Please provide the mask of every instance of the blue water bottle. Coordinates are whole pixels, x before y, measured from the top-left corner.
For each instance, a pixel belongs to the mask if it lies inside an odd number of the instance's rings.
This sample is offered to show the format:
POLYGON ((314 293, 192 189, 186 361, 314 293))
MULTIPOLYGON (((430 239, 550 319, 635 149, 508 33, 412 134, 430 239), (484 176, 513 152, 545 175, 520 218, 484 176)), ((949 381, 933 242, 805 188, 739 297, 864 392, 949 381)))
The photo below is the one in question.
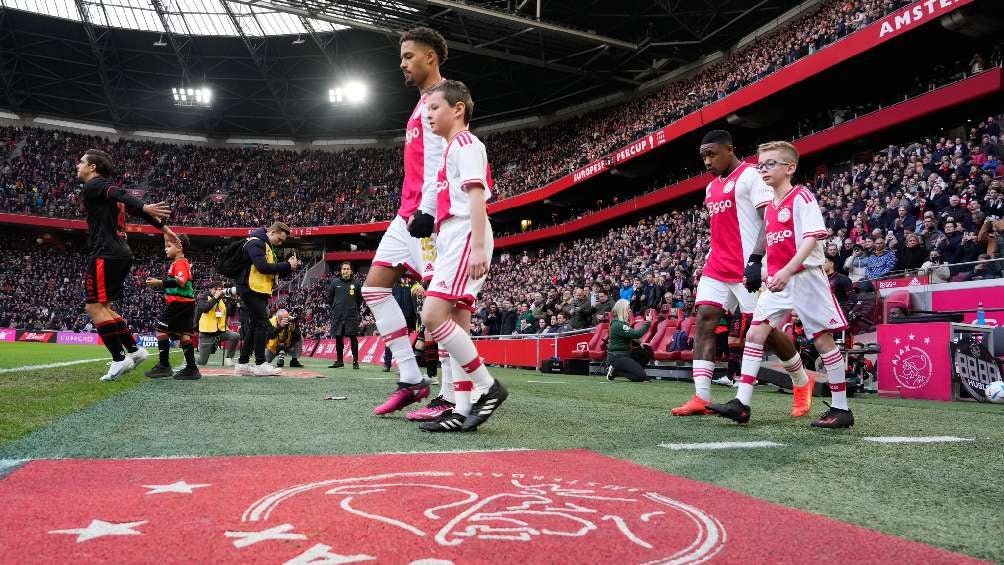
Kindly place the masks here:
POLYGON ((984 308, 982 302, 979 301, 977 311, 977 325, 985 325, 986 322, 985 317, 985 313, 984 308))

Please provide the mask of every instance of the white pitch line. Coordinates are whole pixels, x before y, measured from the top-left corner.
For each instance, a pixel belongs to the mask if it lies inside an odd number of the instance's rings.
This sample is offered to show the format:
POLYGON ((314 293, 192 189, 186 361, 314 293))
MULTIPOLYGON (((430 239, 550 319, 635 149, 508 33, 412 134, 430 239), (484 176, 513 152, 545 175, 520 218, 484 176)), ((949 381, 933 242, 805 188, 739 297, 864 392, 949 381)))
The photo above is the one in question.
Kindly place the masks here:
POLYGON ((899 436, 881 436, 877 437, 864 437, 863 439, 869 442, 890 444, 895 443, 931 443, 954 442, 964 442, 975 441, 971 438, 963 438, 952 436, 921 436, 917 437, 899 436))
POLYGON ((748 442, 719 442, 697 443, 664 443, 657 446, 672 450, 702 450, 725 449, 743 449, 756 448, 783 447, 785 444, 768 441, 752 441, 748 442))
POLYGON ((62 367, 75 365, 79 364, 96 362, 101 361, 109 361, 109 358, 104 358, 86 359, 46 364, 25 366, 10 368, 4 368, 0 369, 0 373, 4 373, 36 370, 62 367))
POLYGON ((567 382, 563 381, 546 381, 528 380, 527 383, 546 384, 567 384, 567 382))

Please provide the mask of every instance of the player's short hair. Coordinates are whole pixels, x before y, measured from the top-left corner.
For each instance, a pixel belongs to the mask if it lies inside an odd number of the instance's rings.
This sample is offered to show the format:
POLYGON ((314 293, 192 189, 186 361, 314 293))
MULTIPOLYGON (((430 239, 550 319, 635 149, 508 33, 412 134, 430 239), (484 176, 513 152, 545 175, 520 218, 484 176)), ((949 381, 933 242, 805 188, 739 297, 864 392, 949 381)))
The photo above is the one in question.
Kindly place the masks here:
POLYGON ((469 124, 473 115, 474 104, 468 87, 462 82, 454 80, 445 80, 433 88, 430 92, 441 92, 449 105, 452 107, 461 101, 465 106, 464 123, 469 124))
POLYGON ((733 139, 731 135, 728 131, 720 129, 715 129, 707 132, 702 138, 701 145, 712 144, 733 145, 733 139))
POLYGON ((351 270, 352 266, 351 262, 346 260, 346 261, 341 262, 340 267, 347 265, 350 267, 351 270))
POLYGON ((279 231, 285 233, 288 237, 290 234, 290 229, 286 223, 279 221, 275 221, 270 227, 268 231, 279 231))
POLYGON ((789 163, 797 165, 799 160, 799 154, 796 148, 791 143, 784 141, 773 141, 759 145, 758 149, 758 153, 762 153, 768 151, 776 151, 781 153, 789 163))
POLYGON ((433 50, 436 54, 439 65, 443 65, 447 60, 448 56, 448 47, 446 41, 440 33, 428 27, 417 27, 401 33, 400 36, 399 45, 407 41, 411 41, 425 45, 433 50))
POLYGON ((85 151, 84 156, 87 157, 87 162, 95 167, 96 172, 103 177, 109 177, 114 171, 114 163, 111 157, 107 152, 92 148, 85 151))

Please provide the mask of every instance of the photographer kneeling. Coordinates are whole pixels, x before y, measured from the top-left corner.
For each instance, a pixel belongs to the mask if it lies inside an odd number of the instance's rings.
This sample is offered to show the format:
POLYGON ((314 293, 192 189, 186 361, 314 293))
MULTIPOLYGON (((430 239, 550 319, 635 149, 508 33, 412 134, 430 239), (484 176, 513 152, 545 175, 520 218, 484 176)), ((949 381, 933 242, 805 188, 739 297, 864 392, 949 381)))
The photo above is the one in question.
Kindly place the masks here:
POLYGON ((202 366, 206 365, 215 347, 223 347, 226 343, 226 355, 224 360, 225 366, 233 366, 238 344, 240 338, 238 333, 230 331, 227 322, 228 312, 232 312, 235 306, 232 300, 225 297, 222 284, 214 283, 207 294, 199 297, 197 303, 197 309, 199 313, 198 327, 199 335, 199 347, 197 365, 202 366))
POLYGON ((614 304, 611 312, 614 318, 610 323, 610 334, 607 361, 609 365, 607 379, 611 381, 618 376, 622 376, 633 382, 644 382, 652 379, 646 375, 645 367, 651 361, 652 353, 650 349, 640 345, 632 347, 634 341, 644 336, 652 322, 650 313, 645 322, 638 330, 633 330, 627 322, 630 310, 630 304, 627 300, 621 299, 614 304))
POLYGON ((287 310, 281 309, 269 321, 271 326, 268 331, 268 341, 266 347, 266 359, 269 364, 273 359, 278 358, 276 367, 283 367, 286 354, 290 354, 291 360, 289 366, 293 368, 303 367, 298 358, 302 354, 303 340, 296 315, 291 317, 287 310))

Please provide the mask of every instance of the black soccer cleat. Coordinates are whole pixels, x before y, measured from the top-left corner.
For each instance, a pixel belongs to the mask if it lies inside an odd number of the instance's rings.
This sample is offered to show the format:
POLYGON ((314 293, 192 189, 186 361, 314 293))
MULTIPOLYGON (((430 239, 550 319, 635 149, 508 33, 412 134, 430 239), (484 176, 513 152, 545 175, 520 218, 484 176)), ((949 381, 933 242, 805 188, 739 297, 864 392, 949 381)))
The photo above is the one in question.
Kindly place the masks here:
POLYGON ((837 408, 827 405, 828 409, 820 418, 811 423, 811 427, 834 429, 845 428, 851 428, 854 424, 854 417, 851 411, 837 408))
POLYGON ((293 358, 290 362, 289 366, 291 367, 289 368, 302 368, 303 366, 297 358, 293 358))
POLYGON ((423 431, 434 432, 456 432, 473 431, 473 429, 467 429, 465 426, 466 421, 470 419, 462 415, 451 410, 448 410, 435 420, 421 423, 418 428, 423 431))
POLYGON ((197 366, 186 366, 173 374, 173 380, 197 380, 201 378, 201 374, 197 366))
POLYGON ((359 362, 353 362, 352 368, 355 370, 361 369, 358 363, 359 362))
POLYGON ((724 404, 711 403, 705 407, 716 415, 733 420, 739 424, 744 424, 748 423, 751 413, 750 407, 742 403, 737 397, 724 404))
POLYGON ((483 423, 501 406, 508 396, 508 391, 497 378, 492 386, 472 406, 470 415, 467 417, 463 427, 464 431, 474 431, 477 427, 483 423))
POLYGON ((145 376, 153 379, 170 377, 174 374, 170 366, 166 366, 158 363, 146 372, 145 371, 145 376))
POLYGON ((344 367, 344 363, 341 361, 337 361, 328 366, 328 368, 339 368, 344 367))

